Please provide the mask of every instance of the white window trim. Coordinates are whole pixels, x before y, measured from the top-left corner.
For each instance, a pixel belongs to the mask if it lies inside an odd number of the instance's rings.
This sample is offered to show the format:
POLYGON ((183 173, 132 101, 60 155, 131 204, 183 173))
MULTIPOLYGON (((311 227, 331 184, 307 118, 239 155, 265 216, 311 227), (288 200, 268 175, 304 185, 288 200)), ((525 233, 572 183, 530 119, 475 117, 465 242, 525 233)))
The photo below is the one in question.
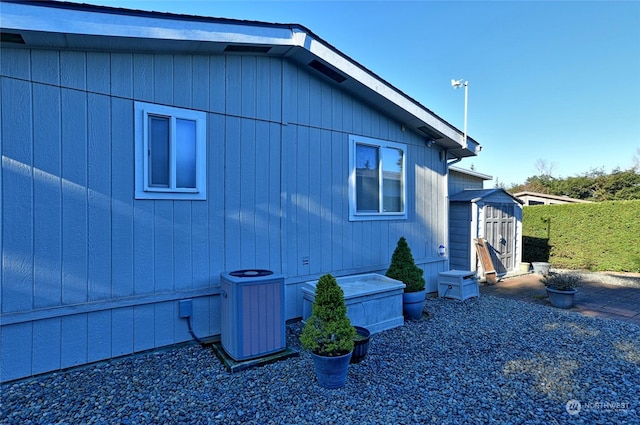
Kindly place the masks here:
MULTIPOLYGON (((206 177, 207 171, 206 156, 206 116, 205 112, 142 102, 134 102, 135 124, 135 199, 197 200, 206 200, 206 177), (148 162, 148 122, 147 117, 151 115, 158 115, 170 117, 174 119, 183 119, 196 121, 196 188, 172 188, 154 187, 149 185, 148 162)), ((175 167, 170 170, 172 181, 175 181, 175 167)), ((173 150, 174 142, 174 134, 170 143, 173 150)))
MULTIPOLYGON (((406 185, 407 173, 406 169, 407 145, 399 143, 383 140, 370 138, 362 136, 349 135, 349 221, 394 220, 403 219, 407 219, 407 208, 406 185), (402 150, 403 154, 402 174, 402 188, 403 212, 379 212, 371 213, 357 212, 356 197, 356 144, 359 143, 379 147, 388 147, 402 150)), ((382 202, 382 194, 383 186, 381 183, 379 195, 379 202, 382 202)), ((380 167, 380 173, 382 173, 382 167, 380 167)))

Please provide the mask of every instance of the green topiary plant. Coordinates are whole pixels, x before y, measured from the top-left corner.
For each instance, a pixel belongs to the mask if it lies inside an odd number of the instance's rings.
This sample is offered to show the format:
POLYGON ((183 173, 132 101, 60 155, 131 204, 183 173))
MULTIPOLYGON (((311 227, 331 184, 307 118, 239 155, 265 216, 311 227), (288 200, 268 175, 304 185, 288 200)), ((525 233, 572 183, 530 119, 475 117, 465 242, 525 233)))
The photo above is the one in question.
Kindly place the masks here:
POLYGON ((390 266, 386 273, 386 276, 403 282, 406 286, 403 292, 417 292, 425 289, 425 282, 422 269, 416 266, 413 256, 405 238, 401 237, 398 242, 396 247, 392 255, 390 266))
POLYGON ((330 274, 325 274, 319 279, 315 292, 315 298, 312 308, 312 315, 307 319, 300 338, 301 343, 304 348, 322 356, 341 356, 353 351, 356 332, 347 315, 347 309, 345 304, 343 291, 337 283, 336 279, 330 274))

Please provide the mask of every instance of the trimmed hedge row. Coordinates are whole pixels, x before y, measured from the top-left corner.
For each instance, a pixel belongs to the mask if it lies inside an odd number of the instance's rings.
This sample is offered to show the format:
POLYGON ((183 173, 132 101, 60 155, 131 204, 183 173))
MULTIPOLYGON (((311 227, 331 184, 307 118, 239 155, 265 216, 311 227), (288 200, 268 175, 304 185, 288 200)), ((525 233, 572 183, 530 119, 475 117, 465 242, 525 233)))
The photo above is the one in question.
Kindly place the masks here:
POLYGON ((571 204, 540 206, 526 206, 523 210, 523 262, 539 261, 550 261, 555 268, 582 269, 594 271, 611 271, 640 272, 640 199, 630 201, 616 201, 585 204, 571 204))

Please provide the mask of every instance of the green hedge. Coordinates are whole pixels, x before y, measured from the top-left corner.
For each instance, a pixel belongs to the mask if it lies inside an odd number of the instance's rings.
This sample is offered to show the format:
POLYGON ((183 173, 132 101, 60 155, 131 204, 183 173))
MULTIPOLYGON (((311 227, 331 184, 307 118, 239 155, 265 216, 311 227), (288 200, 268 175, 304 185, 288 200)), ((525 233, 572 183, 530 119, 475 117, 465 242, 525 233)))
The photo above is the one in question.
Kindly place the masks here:
POLYGON ((550 261, 555 268, 582 269, 597 271, 613 271, 640 272, 640 200, 617 201, 582 204, 570 204, 543 206, 526 206, 523 210, 523 261, 550 261))

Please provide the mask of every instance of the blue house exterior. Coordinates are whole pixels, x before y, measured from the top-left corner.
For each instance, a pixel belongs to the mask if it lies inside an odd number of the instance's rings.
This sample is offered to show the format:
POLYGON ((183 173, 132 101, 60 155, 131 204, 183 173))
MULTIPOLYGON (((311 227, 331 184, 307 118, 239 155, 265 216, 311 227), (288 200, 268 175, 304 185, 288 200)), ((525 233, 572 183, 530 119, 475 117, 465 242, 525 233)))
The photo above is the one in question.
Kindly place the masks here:
POLYGON ((187 322, 179 315, 179 300, 193 299, 193 330, 201 337, 220 335, 220 272, 250 268, 268 269, 285 276, 286 319, 302 317, 301 284, 328 272, 338 276, 385 270, 399 236, 406 236, 418 265, 424 269, 428 290, 437 291, 437 272, 448 269, 448 258, 438 257, 438 246, 448 241, 447 162, 477 154, 480 145, 435 114, 301 26, 144 12, 66 3, 2 1, 0 14, 1 170, 0 381, 4 382, 191 340, 187 322))

